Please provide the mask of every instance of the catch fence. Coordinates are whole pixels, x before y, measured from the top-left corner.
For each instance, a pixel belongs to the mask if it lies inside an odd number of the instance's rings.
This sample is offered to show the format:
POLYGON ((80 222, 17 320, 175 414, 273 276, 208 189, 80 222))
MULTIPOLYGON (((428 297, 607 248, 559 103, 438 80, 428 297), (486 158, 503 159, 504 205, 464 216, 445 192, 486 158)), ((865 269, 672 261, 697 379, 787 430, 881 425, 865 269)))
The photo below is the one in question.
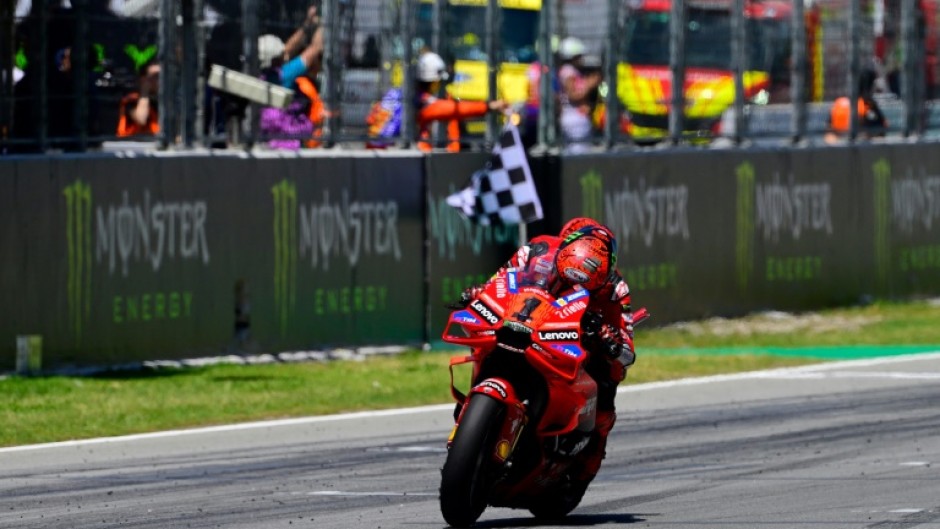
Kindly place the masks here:
MULTIPOLYGON (((931 138, 940 130, 938 52, 938 0, 683 0, 256 0, 127 0, 123 2, 21 0, 0 5, 0 153, 175 148, 246 148, 271 146, 271 140, 294 140, 303 148, 361 147, 377 140, 399 148, 414 148, 418 132, 414 123, 415 63, 422 52, 434 49, 452 69, 447 93, 462 100, 508 100, 529 146, 569 149, 572 141, 558 117, 566 103, 553 74, 564 59, 558 44, 573 36, 582 43, 581 75, 598 72, 603 80, 583 107, 592 125, 585 145, 594 150, 666 144, 711 146, 905 140, 931 138), (322 29, 325 46, 308 72, 324 105, 311 140, 309 127, 271 132, 262 126, 267 105, 251 100, 272 102, 278 83, 260 83, 248 92, 236 88, 239 73, 258 80, 271 62, 271 49, 258 37, 276 37, 292 56, 303 52, 316 26, 322 29), (867 126, 865 117, 849 111, 844 133, 831 136, 830 112, 837 97, 856 98, 869 91, 887 119, 883 125, 867 126), (160 127, 130 137, 117 134, 132 92, 152 96, 160 127), (372 106, 400 88, 401 128, 396 138, 376 138, 368 123, 372 106), (159 83, 147 87, 146 66, 160 64, 159 83), (214 66, 229 74, 220 85, 211 82, 214 66), (317 23, 308 23, 311 7, 316 7, 317 23), (556 97, 531 98, 534 91, 556 97)), ((484 148, 495 139, 502 117, 464 121, 463 142, 472 148, 484 148)), ((436 132, 436 144, 443 147, 443 133, 436 132)))

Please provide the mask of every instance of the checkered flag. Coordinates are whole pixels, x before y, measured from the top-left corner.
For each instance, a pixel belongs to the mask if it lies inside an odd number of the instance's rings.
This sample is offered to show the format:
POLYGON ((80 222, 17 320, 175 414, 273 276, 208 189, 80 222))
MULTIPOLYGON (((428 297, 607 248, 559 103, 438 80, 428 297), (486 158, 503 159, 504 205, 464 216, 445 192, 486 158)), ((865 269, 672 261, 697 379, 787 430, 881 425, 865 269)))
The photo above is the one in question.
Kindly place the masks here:
POLYGON ((473 173, 470 185, 464 189, 447 197, 447 204, 459 209, 468 218, 483 225, 518 224, 533 222, 543 218, 542 207, 534 183, 523 146, 520 139, 518 129, 510 122, 503 131, 486 168, 473 173))

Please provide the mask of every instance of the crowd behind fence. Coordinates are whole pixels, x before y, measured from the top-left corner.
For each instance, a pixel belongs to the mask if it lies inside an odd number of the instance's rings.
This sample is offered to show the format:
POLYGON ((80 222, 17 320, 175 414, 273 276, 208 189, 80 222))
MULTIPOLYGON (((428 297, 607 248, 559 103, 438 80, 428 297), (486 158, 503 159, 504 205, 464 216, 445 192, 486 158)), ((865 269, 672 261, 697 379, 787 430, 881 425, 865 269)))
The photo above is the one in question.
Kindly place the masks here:
MULTIPOLYGON (((940 44, 940 0, 502 0, 56 0, 19 0, 0 4, 0 154, 145 148, 322 148, 351 147, 413 148, 421 142, 415 101, 421 96, 420 60, 431 51, 443 58, 448 70, 446 87, 432 95, 463 101, 501 101, 506 112, 462 118, 460 141, 466 148, 486 148, 505 119, 517 121, 529 146, 570 150, 597 150, 652 145, 722 146, 912 140, 934 137, 940 129, 938 51, 940 44), (393 126, 382 132, 374 121, 390 113, 393 126), (296 77, 285 74, 299 56, 304 58, 296 77), (575 95, 571 86, 587 87, 575 95), (575 125, 590 127, 575 134, 575 125)), ((444 123, 428 127, 430 145, 442 148, 450 141, 444 123)))

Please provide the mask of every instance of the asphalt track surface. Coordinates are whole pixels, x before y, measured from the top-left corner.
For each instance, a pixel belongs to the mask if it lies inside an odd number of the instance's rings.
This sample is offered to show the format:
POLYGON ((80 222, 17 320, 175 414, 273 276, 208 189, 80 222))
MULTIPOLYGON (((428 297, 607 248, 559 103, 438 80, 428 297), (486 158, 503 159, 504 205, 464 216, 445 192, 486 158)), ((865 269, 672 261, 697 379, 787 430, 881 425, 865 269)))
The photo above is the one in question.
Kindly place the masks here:
MULTIPOLYGON (((626 387, 618 397, 619 416, 602 471, 564 527, 769 528, 883 529, 940 528, 940 354, 927 354, 626 387)), ((446 437, 452 424, 449 405, 424 408, 305 419, 151 435, 0 449, 0 528, 295 528, 444 528, 436 496, 446 437)), ((483 515, 478 526, 487 528, 536 526, 526 511, 490 508, 483 515)))

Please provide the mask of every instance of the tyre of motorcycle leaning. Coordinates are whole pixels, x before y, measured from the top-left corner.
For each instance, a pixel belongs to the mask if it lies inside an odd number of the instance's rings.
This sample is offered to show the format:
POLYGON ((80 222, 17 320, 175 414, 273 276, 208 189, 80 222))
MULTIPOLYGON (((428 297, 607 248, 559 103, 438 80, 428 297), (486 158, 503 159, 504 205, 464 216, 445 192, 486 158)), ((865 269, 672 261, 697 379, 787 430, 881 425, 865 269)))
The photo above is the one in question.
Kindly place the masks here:
POLYGON ((486 508, 489 483, 494 464, 489 456, 493 452, 504 409, 504 405, 490 397, 478 394, 472 396, 454 437, 442 470, 442 478, 440 490, 440 503, 442 515, 447 523, 453 527, 467 527, 473 524, 486 508))

